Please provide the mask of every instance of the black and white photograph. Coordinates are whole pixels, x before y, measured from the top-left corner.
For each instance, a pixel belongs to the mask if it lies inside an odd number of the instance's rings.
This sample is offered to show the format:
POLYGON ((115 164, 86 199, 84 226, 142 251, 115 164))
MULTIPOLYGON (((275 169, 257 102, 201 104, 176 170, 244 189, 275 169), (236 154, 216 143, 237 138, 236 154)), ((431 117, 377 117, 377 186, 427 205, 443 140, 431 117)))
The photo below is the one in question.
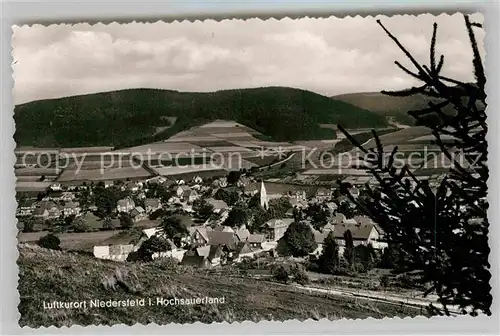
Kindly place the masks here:
POLYGON ((491 316, 492 299, 489 257, 487 105, 483 14, 397 15, 174 21, 13 25, 12 30, 12 54, 17 217, 8 225, 17 226, 19 326, 29 327, 156 324, 161 325, 244 321, 331 320, 376 318, 491 316))

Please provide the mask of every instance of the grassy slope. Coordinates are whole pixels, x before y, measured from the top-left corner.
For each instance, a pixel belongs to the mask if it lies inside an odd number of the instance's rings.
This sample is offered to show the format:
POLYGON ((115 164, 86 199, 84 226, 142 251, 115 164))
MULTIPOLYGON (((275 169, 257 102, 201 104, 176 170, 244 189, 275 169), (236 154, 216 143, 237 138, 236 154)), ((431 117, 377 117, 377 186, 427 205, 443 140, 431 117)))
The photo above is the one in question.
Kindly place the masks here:
POLYGON ((216 119, 224 119, 235 120, 279 141, 288 141, 332 137, 333 131, 319 128, 318 123, 340 123, 348 128, 386 126, 386 120, 381 116, 344 102, 334 100, 312 92, 296 89, 280 87, 220 91, 211 93, 185 93, 174 91, 151 89, 134 89, 31 102, 16 106, 15 111, 16 132, 15 139, 19 145, 44 147, 53 146, 57 147, 105 145, 112 146, 129 146, 168 138, 172 135, 188 128, 216 119), (153 136, 157 127, 163 126, 165 116, 178 118, 174 125, 153 136))
POLYGON ((423 95, 419 94, 407 97, 395 97, 386 95, 379 92, 366 92, 364 93, 359 93, 345 94, 332 97, 333 99, 343 101, 359 107, 382 115, 394 117, 396 121, 407 124, 412 125, 414 124, 414 119, 406 113, 411 110, 418 110, 427 107, 430 100, 429 98, 423 95))
POLYGON ((120 323, 129 324, 154 322, 159 324, 178 323, 235 321, 272 319, 276 320, 318 318, 357 318, 395 316, 414 316, 420 312, 416 310, 383 303, 375 303, 347 297, 316 295, 297 291, 293 287, 245 278, 209 274, 205 271, 177 267, 173 269, 157 261, 150 264, 139 264, 119 263, 94 259, 90 256, 45 250, 37 247, 24 247, 20 248, 19 266, 20 278, 19 286, 20 298, 20 325, 34 327, 54 325, 59 326, 103 324, 108 325, 120 323), (168 307, 155 306, 119 308, 94 308, 86 310, 71 309, 43 310, 43 301, 77 301, 94 299, 115 300, 164 297, 192 298, 205 296, 214 297, 225 296, 225 304, 217 305, 180 306, 168 307), (103 285, 103 280, 112 280, 119 278, 125 286, 117 284, 114 290, 103 285))

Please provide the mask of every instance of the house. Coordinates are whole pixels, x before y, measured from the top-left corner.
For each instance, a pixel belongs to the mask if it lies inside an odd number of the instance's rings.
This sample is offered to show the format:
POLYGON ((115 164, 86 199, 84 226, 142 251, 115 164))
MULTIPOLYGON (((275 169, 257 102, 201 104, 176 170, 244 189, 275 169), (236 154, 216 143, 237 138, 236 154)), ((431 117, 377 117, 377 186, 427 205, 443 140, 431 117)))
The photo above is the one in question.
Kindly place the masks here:
POLYGON ((212 228, 208 226, 197 226, 193 227, 189 227, 188 230, 190 234, 190 242, 192 246, 199 246, 208 245, 209 241, 209 239, 208 232, 212 231, 212 228))
POLYGON ((248 237, 247 241, 252 249, 262 249, 262 243, 266 242, 265 241, 265 235, 263 234, 252 234, 248 237))
POLYGON ((182 259, 181 264, 183 265, 190 266, 198 268, 209 268, 212 266, 210 261, 209 261, 207 257, 195 255, 189 255, 185 253, 182 259))
POLYGON ((137 192, 139 189, 139 185, 136 183, 132 182, 128 182, 123 185, 122 184, 121 190, 123 191, 128 190, 133 192, 137 192))
POLYGON ((333 194, 332 190, 330 189, 319 187, 316 191, 315 195, 314 196, 315 199, 320 202, 327 200, 331 198, 333 194))
POLYGON ((251 178, 248 177, 244 175, 242 176, 240 176, 239 180, 237 182, 237 186, 240 187, 245 187, 252 182, 251 178))
POLYGON ((39 203, 38 207, 34 209, 33 214, 34 218, 53 219, 58 218, 60 217, 62 213, 61 208, 59 205, 52 201, 43 201, 39 203))
POLYGON ((105 180, 104 183, 104 188, 108 188, 114 185, 114 182, 111 180, 105 180))
POLYGON ((139 206, 136 207, 130 211, 130 215, 137 223, 137 221, 144 220, 146 217, 146 213, 143 207, 139 206))
POLYGON ((255 252, 254 251, 251 246, 251 245, 248 241, 244 241, 238 243, 234 252, 232 259, 233 262, 238 262, 242 260, 244 258, 253 257, 255 252))
POLYGON ((234 232, 229 232, 215 231, 216 230, 208 232, 209 241, 209 245, 213 245, 218 246, 216 245, 225 246, 229 251, 234 251, 235 248, 237 243, 239 242, 238 238, 234 232))
POLYGON ((355 199, 359 197, 360 193, 360 192, 359 188, 358 188, 354 186, 349 189, 350 194, 355 198, 355 199))
POLYGON ((231 227, 222 225, 218 225, 214 227, 213 231, 222 232, 230 232, 234 233, 235 232, 231 227))
POLYGON ((135 203, 132 198, 128 197, 122 199, 117 202, 117 212, 119 213, 123 212, 128 213, 134 209, 135 207, 135 203))
POLYGON ((227 253, 223 246, 217 245, 218 246, 212 245, 205 245, 207 246, 197 247, 192 251, 186 253, 190 253, 205 258, 210 262, 211 266, 217 266, 225 263, 226 261, 227 253))
POLYGON ((331 215, 332 214, 338 209, 338 208, 337 204, 334 202, 326 202, 325 204, 327 209, 331 215))
POLYGON ((217 179, 216 179, 212 182, 212 186, 216 188, 224 188, 228 186, 227 179, 226 177, 222 177, 217 179))
POLYGON ((186 185, 179 185, 175 190, 175 192, 177 196, 179 199, 183 199, 185 193, 191 190, 190 186, 186 185))
POLYGON ((144 202, 146 214, 150 214, 162 208, 162 204, 159 198, 146 198, 144 202))
POLYGON ((151 178, 145 181, 148 183, 155 184, 163 184, 167 179, 163 176, 156 176, 151 178))
POLYGON ((345 215, 341 213, 336 213, 335 216, 330 217, 329 219, 329 223, 336 225, 339 224, 357 224, 357 222, 354 218, 348 219, 347 219, 345 215))
POLYGON ((219 213, 224 210, 228 209, 230 207, 222 200, 217 200, 213 198, 207 198, 206 201, 208 204, 212 205, 214 209, 214 213, 219 213))
POLYGON ((79 202, 75 202, 71 201, 70 202, 66 202, 64 206, 63 207, 63 213, 65 217, 71 216, 72 215, 77 216, 80 214, 81 210, 81 208, 79 202))
POLYGON ((186 202, 191 203, 192 203, 200 197, 198 193, 194 189, 190 189, 190 190, 184 193, 183 198, 186 202))
POLYGON ((199 197, 198 193, 189 186, 187 185, 181 185, 177 187, 176 191, 175 191, 178 198, 185 202, 191 203, 198 199, 199 197))
POLYGON ((318 256, 322 254, 323 249, 324 245, 324 241, 327 236, 328 236, 329 232, 330 231, 321 232, 313 229, 314 238, 317 245, 316 249, 310 254, 318 256))
POLYGON ((289 197, 291 202, 291 200, 300 201, 306 201, 307 199, 307 195, 305 191, 306 190, 290 190, 287 196, 289 197))
POLYGON ((29 206, 21 206, 16 209, 16 216, 31 216, 33 213, 33 209, 29 206))
POLYGON ((47 219, 48 215, 49 217, 49 212, 47 209, 38 207, 34 209, 32 215, 33 213, 33 217, 38 218, 47 219))
POLYGON ((74 200, 76 196, 75 195, 73 192, 63 192, 59 198, 61 200, 65 202, 70 202, 74 200))
POLYGON ((62 189, 62 187, 60 183, 53 183, 55 184, 51 184, 49 188, 53 191, 61 191, 62 189))
POLYGON ((344 235, 347 230, 351 231, 354 246, 361 245, 367 245, 371 244, 374 249, 382 250, 388 246, 387 242, 384 241, 383 238, 376 225, 372 224, 344 224, 340 225, 335 225, 334 233, 336 241, 341 248, 345 247, 345 242, 344 235))
POLYGON ((134 244, 129 244, 123 245, 118 245, 96 246, 95 245, 93 249, 93 253, 96 258, 117 261, 125 261, 130 253, 134 251, 134 244))
POLYGON ((246 229, 239 229, 235 231, 236 236, 237 236, 240 241, 246 241, 250 236, 251 235, 249 230, 245 228, 246 229))
POLYGON ((294 222, 294 218, 286 218, 282 219, 273 219, 265 223, 268 228, 269 234, 269 239, 272 241, 278 241, 284 234, 288 228, 290 224, 294 222))

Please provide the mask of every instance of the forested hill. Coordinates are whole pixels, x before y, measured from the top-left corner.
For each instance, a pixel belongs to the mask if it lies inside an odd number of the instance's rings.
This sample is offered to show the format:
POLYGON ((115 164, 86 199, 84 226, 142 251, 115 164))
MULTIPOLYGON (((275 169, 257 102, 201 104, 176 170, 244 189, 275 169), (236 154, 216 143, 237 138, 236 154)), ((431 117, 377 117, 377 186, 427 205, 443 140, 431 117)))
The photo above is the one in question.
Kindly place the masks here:
POLYGON ((133 89, 30 102, 15 107, 15 117, 16 127, 15 140, 19 146, 57 147, 92 146, 116 146, 120 147, 162 140, 190 127, 217 119, 233 120, 248 126, 275 140, 287 141, 330 138, 334 137, 333 130, 322 128, 318 124, 341 124, 348 128, 359 128, 387 126, 387 122, 385 117, 347 103, 304 90, 282 87, 267 87, 265 88, 229 90, 207 93, 198 93, 153 89, 133 89), (168 120, 164 117, 178 117, 172 128, 167 128, 158 133, 157 127, 168 126, 168 120))

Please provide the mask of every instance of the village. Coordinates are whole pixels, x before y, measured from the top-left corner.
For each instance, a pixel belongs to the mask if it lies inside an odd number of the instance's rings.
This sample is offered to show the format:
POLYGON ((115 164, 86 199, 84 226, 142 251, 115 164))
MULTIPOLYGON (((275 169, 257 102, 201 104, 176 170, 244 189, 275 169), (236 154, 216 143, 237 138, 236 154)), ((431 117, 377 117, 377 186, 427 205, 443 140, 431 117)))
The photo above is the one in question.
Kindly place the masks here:
MULTIPOLYGON (((261 256, 278 257, 277 246, 293 222, 300 221, 308 225, 313 235, 314 249, 308 253, 310 258, 318 258, 322 253, 325 240, 332 232, 338 247, 339 257, 344 253, 346 232, 351 233, 354 246, 360 245, 369 246, 381 253, 387 246, 382 229, 368 217, 358 214, 348 199, 333 188, 320 187, 305 189, 297 185, 277 184, 258 181, 249 174, 233 171, 225 177, 205 179, 197 175, 189 180, 180 179, 174 180, 159 176, 142 181, 110 181, 72 186, 53 184, 45 194, 31 199, 21 198, 17 214, 20 224, 19 242, 29 243, 46 235, 52 234, 88 240, 93 234, 97 237, 107 231, 121 237, 118 243, 105 244, 97 242, 85 249, 92 252, 95 258, 126 262, 134 259, 146 242, 162 237, 167 243, 153 249, 147 258, 174 258, 181 264, 205 268, 218 267, 261 256), (165 225, 170 225, 173 230, 166 230, 165 225), (126 235, 133 231, 135 235, 126 235)), ((360 191, 354 186, 350 192, 358 198, 360 191)), ((67 250, 74 250, 74 246, 67 246, 67 250)))

